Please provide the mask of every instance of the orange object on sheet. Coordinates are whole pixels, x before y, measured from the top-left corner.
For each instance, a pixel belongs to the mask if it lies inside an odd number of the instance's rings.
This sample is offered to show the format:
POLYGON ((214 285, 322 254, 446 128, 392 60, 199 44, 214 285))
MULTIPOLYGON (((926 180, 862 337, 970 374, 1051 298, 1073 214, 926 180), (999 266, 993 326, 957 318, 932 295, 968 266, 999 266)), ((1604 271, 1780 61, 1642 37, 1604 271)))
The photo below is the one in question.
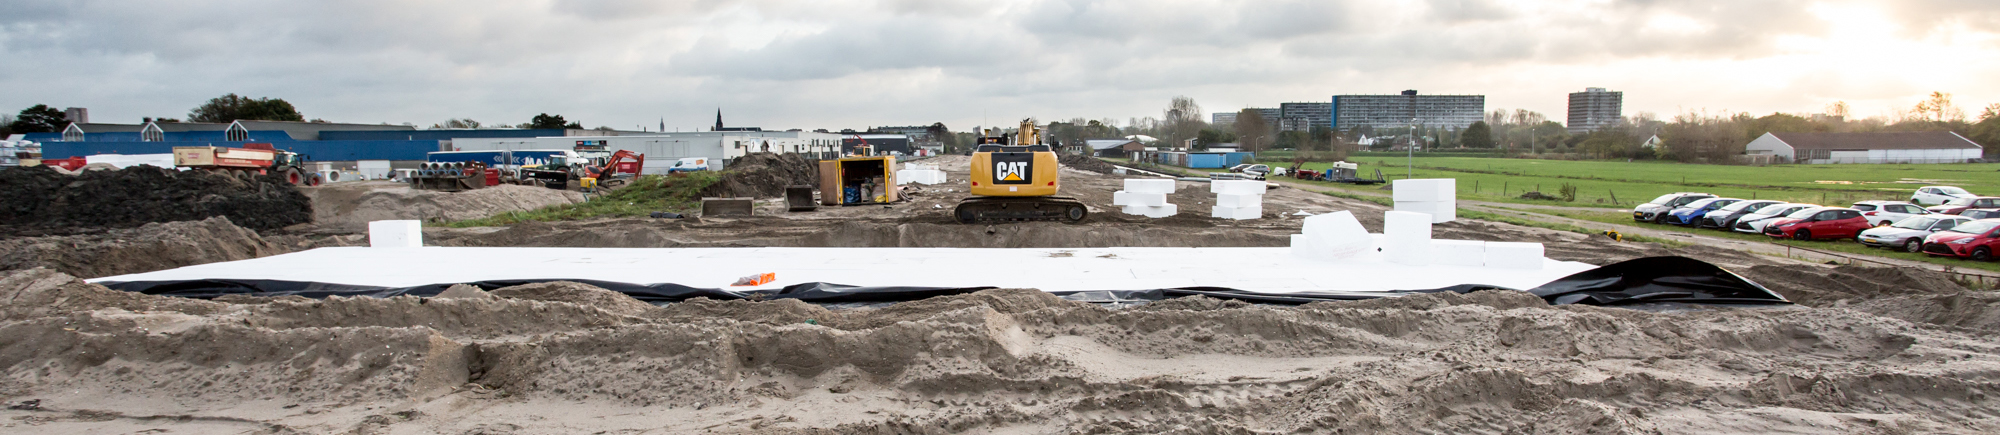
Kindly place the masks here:
POLYGON ((762 273, 741 278, 732 285, 734 286, 761 286, 775 281, 775 273, 762 273))

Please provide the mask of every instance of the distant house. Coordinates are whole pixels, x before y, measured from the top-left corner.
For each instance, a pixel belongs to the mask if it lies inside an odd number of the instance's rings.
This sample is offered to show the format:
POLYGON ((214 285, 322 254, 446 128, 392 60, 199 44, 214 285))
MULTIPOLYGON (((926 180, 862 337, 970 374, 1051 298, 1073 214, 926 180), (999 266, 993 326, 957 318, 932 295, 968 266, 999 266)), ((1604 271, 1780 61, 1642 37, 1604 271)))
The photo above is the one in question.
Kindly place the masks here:
POLYGON ((1842 163, 1962 163, 1981 158, 1983 151, 1981 146, 1956 133, 1947 131, 1926 132, 1856 133, 1767 133, 1746 145, 1746 154, 1752 156, 1769 155, 1778 162, 1813 164, 1842 163))
POLYGON ((1083 141, 1094 155, 1104 157, 1124 157, 1135 151, 1141 151, 1145 149, 1144 145, 1137 140, 1127 139, 1095 139, 1083 141))

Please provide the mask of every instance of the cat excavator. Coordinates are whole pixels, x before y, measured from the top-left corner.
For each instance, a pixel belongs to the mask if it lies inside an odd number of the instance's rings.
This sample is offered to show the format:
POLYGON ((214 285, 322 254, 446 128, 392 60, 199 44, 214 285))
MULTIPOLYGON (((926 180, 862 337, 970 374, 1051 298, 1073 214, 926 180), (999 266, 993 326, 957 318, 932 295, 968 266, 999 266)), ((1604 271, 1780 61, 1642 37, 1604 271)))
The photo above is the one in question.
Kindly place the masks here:
POLYGON ((1051 146, 1044 142, 1036 123, 1031 118, 1023 120, 1017 133, 996 135, 990 129, 982 133, 972 155, 970 173, 970 192, 973 196, 962 201, 953 211, 954 219, 963 224, 1028 221, 1056 221, 1075 223, 1083 220, 1088 212, 1084 204, 1072 197, 1056 196, 1060 187, 1058 180, 1058 158, 1051 146))

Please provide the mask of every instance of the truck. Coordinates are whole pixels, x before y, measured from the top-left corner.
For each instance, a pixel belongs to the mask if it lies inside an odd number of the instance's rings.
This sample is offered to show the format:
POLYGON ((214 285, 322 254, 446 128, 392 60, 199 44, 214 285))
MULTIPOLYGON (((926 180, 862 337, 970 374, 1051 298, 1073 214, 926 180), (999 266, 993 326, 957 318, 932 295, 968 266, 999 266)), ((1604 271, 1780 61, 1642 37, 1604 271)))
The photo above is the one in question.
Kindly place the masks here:
POLYGON ((257 174, 281 174, 286 181, 294 185, 318 186, 325 181, 320 174, 306 170, 301 166, 306 156, 288 151, 276 149, 269 143, 245 143, 242 148, 211 146, 173 147, 175 166, 198 170, 253 172, 257 174))
POLYGON ((710 169, 707 157, 689 157, 678 159, 675 163, 668 168, 668 173, 705 171, 710 169))

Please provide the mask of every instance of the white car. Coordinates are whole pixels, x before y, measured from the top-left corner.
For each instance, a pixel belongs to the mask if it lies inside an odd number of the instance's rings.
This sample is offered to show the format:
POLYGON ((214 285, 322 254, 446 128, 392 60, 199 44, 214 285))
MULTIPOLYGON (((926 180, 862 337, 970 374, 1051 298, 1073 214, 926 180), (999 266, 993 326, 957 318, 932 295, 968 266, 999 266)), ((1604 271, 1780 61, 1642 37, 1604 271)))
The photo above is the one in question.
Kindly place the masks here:
POLYGON ((1917 189, 1909 202, 1921 205, 1939 205, 1954 198, 1972 198, 1977 196, 1961 188, 1952 186, 1928 186, 1917 189))
POLYGON ((1669 212, 1677 208, 1702 199, 1712 198, 1716 196, 1704 193, 1684 192, 1678 192, 1663 195, 1649 202, 1636 206, 1633 211, 1633 217, 1635 221, 1659 223, 1663 224, 1669 212))
POLYGON ((1762 234, 1764 226, 1776 218, 1784 216, 1805 209, 1822 207, 1814 204, 1791 203, 1765 206, 1754 213, 1740 217, 1732 229, 1736 232, 1756 234, 1762 234))
POLYGON ((1851 206, 1862 213, 1872 225, 1879 226, 1890 225, 1910 217, 1934 214, 1920 206, 1908 203, 1892 201, 1860 201, 1851 206))
POLYGON ((1917 216, 1899 221, 1890 226, 1879 227, 1865 230, 1857 236, 1857 241, 1866 246, 1899 249, 1912 253, 1921 252, 1924 239, 1934 233, 1952 228, 1958 224, 1975 220, 1967 217, 1948 215, 1936 215, 1934 216, 1917 216))

